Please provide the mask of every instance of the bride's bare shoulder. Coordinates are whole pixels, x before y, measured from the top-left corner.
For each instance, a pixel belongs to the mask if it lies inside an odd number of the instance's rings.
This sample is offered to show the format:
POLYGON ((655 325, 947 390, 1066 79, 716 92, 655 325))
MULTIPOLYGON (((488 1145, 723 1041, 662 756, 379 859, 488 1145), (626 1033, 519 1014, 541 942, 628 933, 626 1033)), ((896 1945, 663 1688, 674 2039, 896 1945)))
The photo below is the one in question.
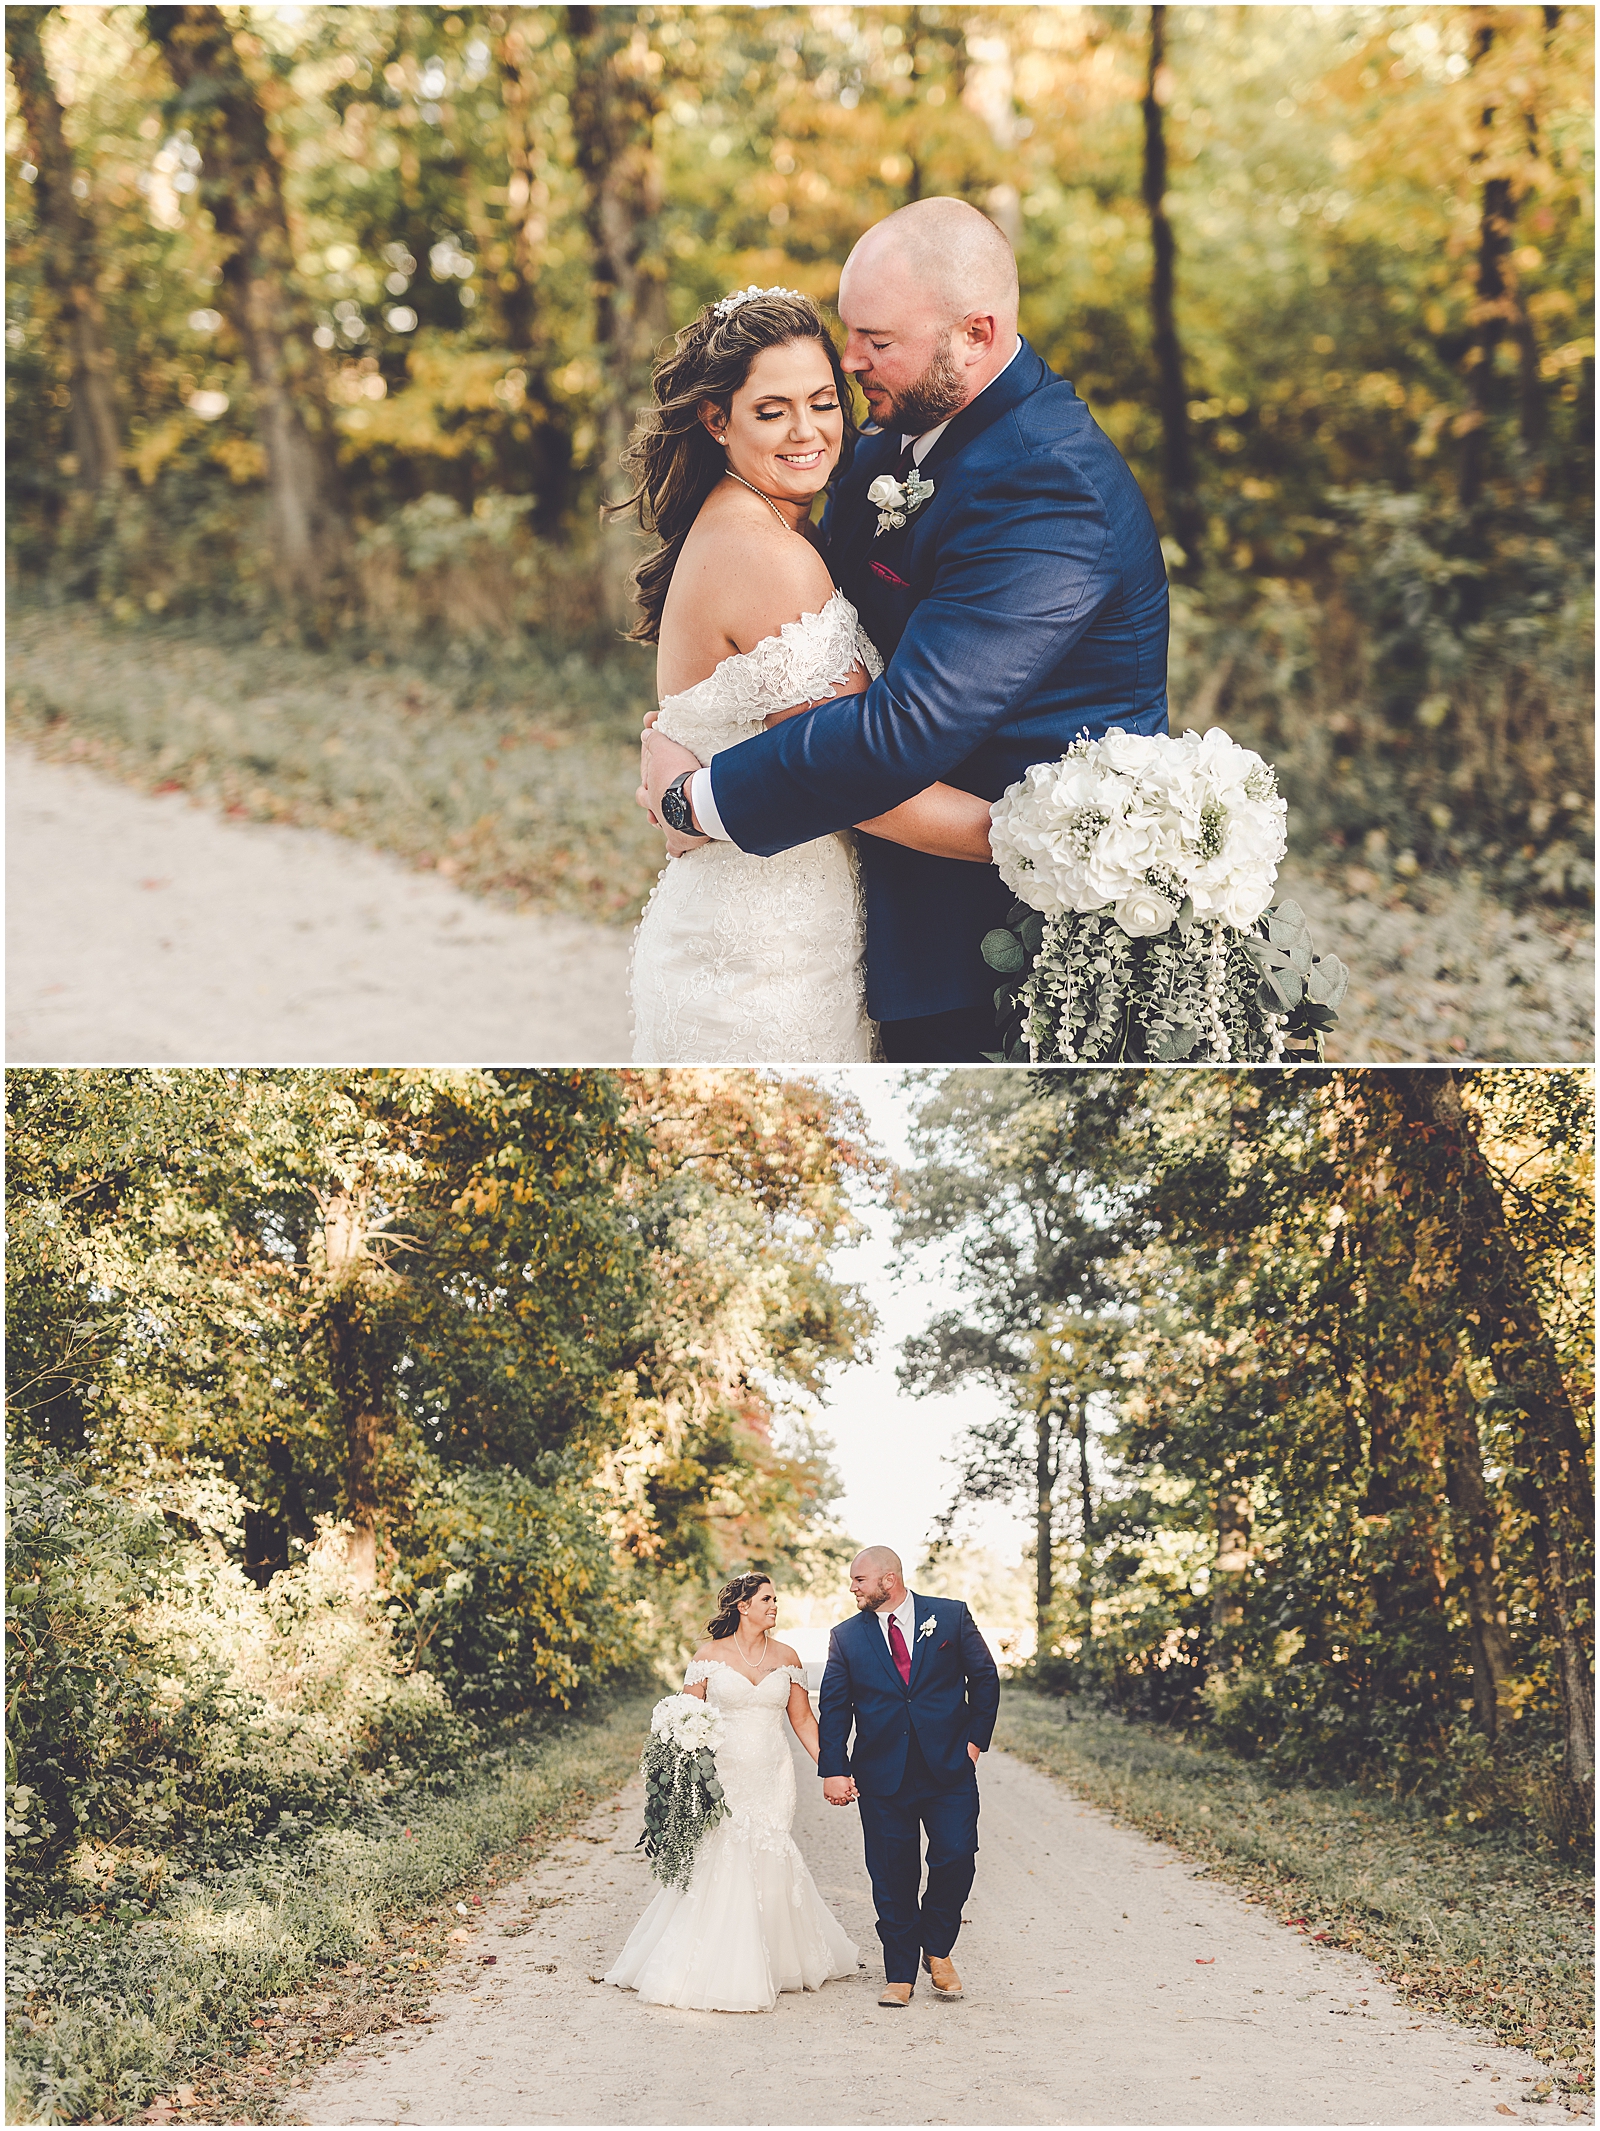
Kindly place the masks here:
POLYGON ((678 560, 669 596, 680 623, 711 623, 718 634, 745 651, 808 612, 819 612, 835 592, 824 558, 812 544, 767 513, 765 522, 739 508, 703 509, 678 560))
POLYGON ((772 1640, 768 1646, 770 1654, 777 1665, 800 1668, 801 1662, 797 1653, 791 1646, 772 1640))
POLYGON ((719 1661, 719 1652, 717 1642, 708 1639, 697 1648, 691 1662, 719 1661))

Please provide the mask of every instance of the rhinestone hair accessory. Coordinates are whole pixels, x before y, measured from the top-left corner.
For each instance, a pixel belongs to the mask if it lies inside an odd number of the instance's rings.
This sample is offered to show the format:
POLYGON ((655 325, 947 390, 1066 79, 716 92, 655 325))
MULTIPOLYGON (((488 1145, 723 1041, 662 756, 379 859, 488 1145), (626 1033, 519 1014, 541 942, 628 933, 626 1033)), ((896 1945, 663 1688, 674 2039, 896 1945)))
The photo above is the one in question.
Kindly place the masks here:
POLYGON ((722 299, 713 307, 713 315, 720 321, 748 302, 761 297, 780 297, 798 300, 803 302, 808 300, 801 291, 784 287, 762 287, 752 284, 741 290, 733 292, 722 299))

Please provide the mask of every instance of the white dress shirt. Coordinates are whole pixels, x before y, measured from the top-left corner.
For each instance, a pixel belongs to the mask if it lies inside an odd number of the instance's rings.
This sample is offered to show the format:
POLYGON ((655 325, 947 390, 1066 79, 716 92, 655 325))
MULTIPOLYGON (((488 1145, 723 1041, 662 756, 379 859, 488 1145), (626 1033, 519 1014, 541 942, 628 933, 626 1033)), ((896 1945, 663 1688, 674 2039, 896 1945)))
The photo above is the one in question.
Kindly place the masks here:
MULTIPOLYGON (((709 766, 694 772, 685 788, 696 821, 702 833, 715 840, 733 841, 723 824, 715 804, 709 766)), ((952 415, 913 439, 903 432, 901 436, 901 451, 912 445, 914 465, 919 466, 956 417, 952 415)), ((1021 351, 1022 343, 1019 337, 1011 355, 996 377, 1004 375, 1021 351)), ((992 378, 965 405, 970 406, 997 380, 992 378)))

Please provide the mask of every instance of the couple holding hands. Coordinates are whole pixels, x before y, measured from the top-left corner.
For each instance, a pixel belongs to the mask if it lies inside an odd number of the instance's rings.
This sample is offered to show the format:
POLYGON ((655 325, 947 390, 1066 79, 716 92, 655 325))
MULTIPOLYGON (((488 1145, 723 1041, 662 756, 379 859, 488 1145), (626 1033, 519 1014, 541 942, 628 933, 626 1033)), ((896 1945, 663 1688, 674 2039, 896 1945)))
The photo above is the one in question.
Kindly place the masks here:
POLYGON ((951 1957, 974 1876, 979 1802, 976 1765, 990 1743, 999 1706, 999 1678, 993 1658, 963 1601, 911 1593, 893 1551, 872 1546, 852 1562, 850 1584, 858 1614, 833 1630, 815 1717, 797 1654, 771 1635, 778 1615, 776 1587, 760 1573, 736 1578, 719 1593, 719 1610, 685 1675, 684 1692, 709 1701, 723 1721, 715 1765, 728 1812, 702 1842, 687 1889, 665 1886, 650 1904, 605 1980, 637 1991, 647 2002, 706 2010, 770 2011, 783 1991, 811 1989, 858 1972, 859 1951, 823 1901, 790 1832, 796 1804, 795 1772, 784 1720, 814 1762, 830 1805, 858 1808, 884 1960, 883 2007, 903 2010, 925 1972, 935 1998, 960 1999, 964 1989, 951 1957), (927 1885, 922 1884, 922 1837, 927 1841, 927 1885))

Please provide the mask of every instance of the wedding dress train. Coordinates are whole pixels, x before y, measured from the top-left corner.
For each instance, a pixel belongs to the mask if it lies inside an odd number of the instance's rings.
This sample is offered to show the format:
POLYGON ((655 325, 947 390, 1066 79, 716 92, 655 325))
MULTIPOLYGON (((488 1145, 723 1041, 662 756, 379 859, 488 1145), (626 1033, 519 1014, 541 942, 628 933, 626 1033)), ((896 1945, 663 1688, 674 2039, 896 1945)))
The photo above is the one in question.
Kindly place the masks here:
POLYGON ((685 1686, 707 1681, 707 1699, 723 1718, 727 1735, 716 1756, 729 1811, 702 1842, 688 1889, 662 1888, 640 1919, 604 1981, 636 1990, 642 2000, 684 2008, 729 2011, 770 2011, 781 1991, 810 1990, 857 1972, 859 1953, 824 1903, 790 1833, 796 1802, 794 1765, 786 1734, 786 1711, 791 1686, 805 1681, 797 1668, 779 1668, 756 1683, 721 1661, 695 1661, 686 1671, 685 1686))
MULTIPOLYGON (((666 864, 634 935, 631 981, 635 1063, 862 1062, 871 1059, 873 1030, 865 1007, 864 915, 852 838, 842 832, 763 859, 718 840, 666 864)), ((828 695, 859 661, 875 679, 884 669, 850 602, 837 591, 818 613, 804 615, 749 650, 726 657, 705 680, 662 701, 657 729, 705 761, 761 731, 767 715, 828 695)))

